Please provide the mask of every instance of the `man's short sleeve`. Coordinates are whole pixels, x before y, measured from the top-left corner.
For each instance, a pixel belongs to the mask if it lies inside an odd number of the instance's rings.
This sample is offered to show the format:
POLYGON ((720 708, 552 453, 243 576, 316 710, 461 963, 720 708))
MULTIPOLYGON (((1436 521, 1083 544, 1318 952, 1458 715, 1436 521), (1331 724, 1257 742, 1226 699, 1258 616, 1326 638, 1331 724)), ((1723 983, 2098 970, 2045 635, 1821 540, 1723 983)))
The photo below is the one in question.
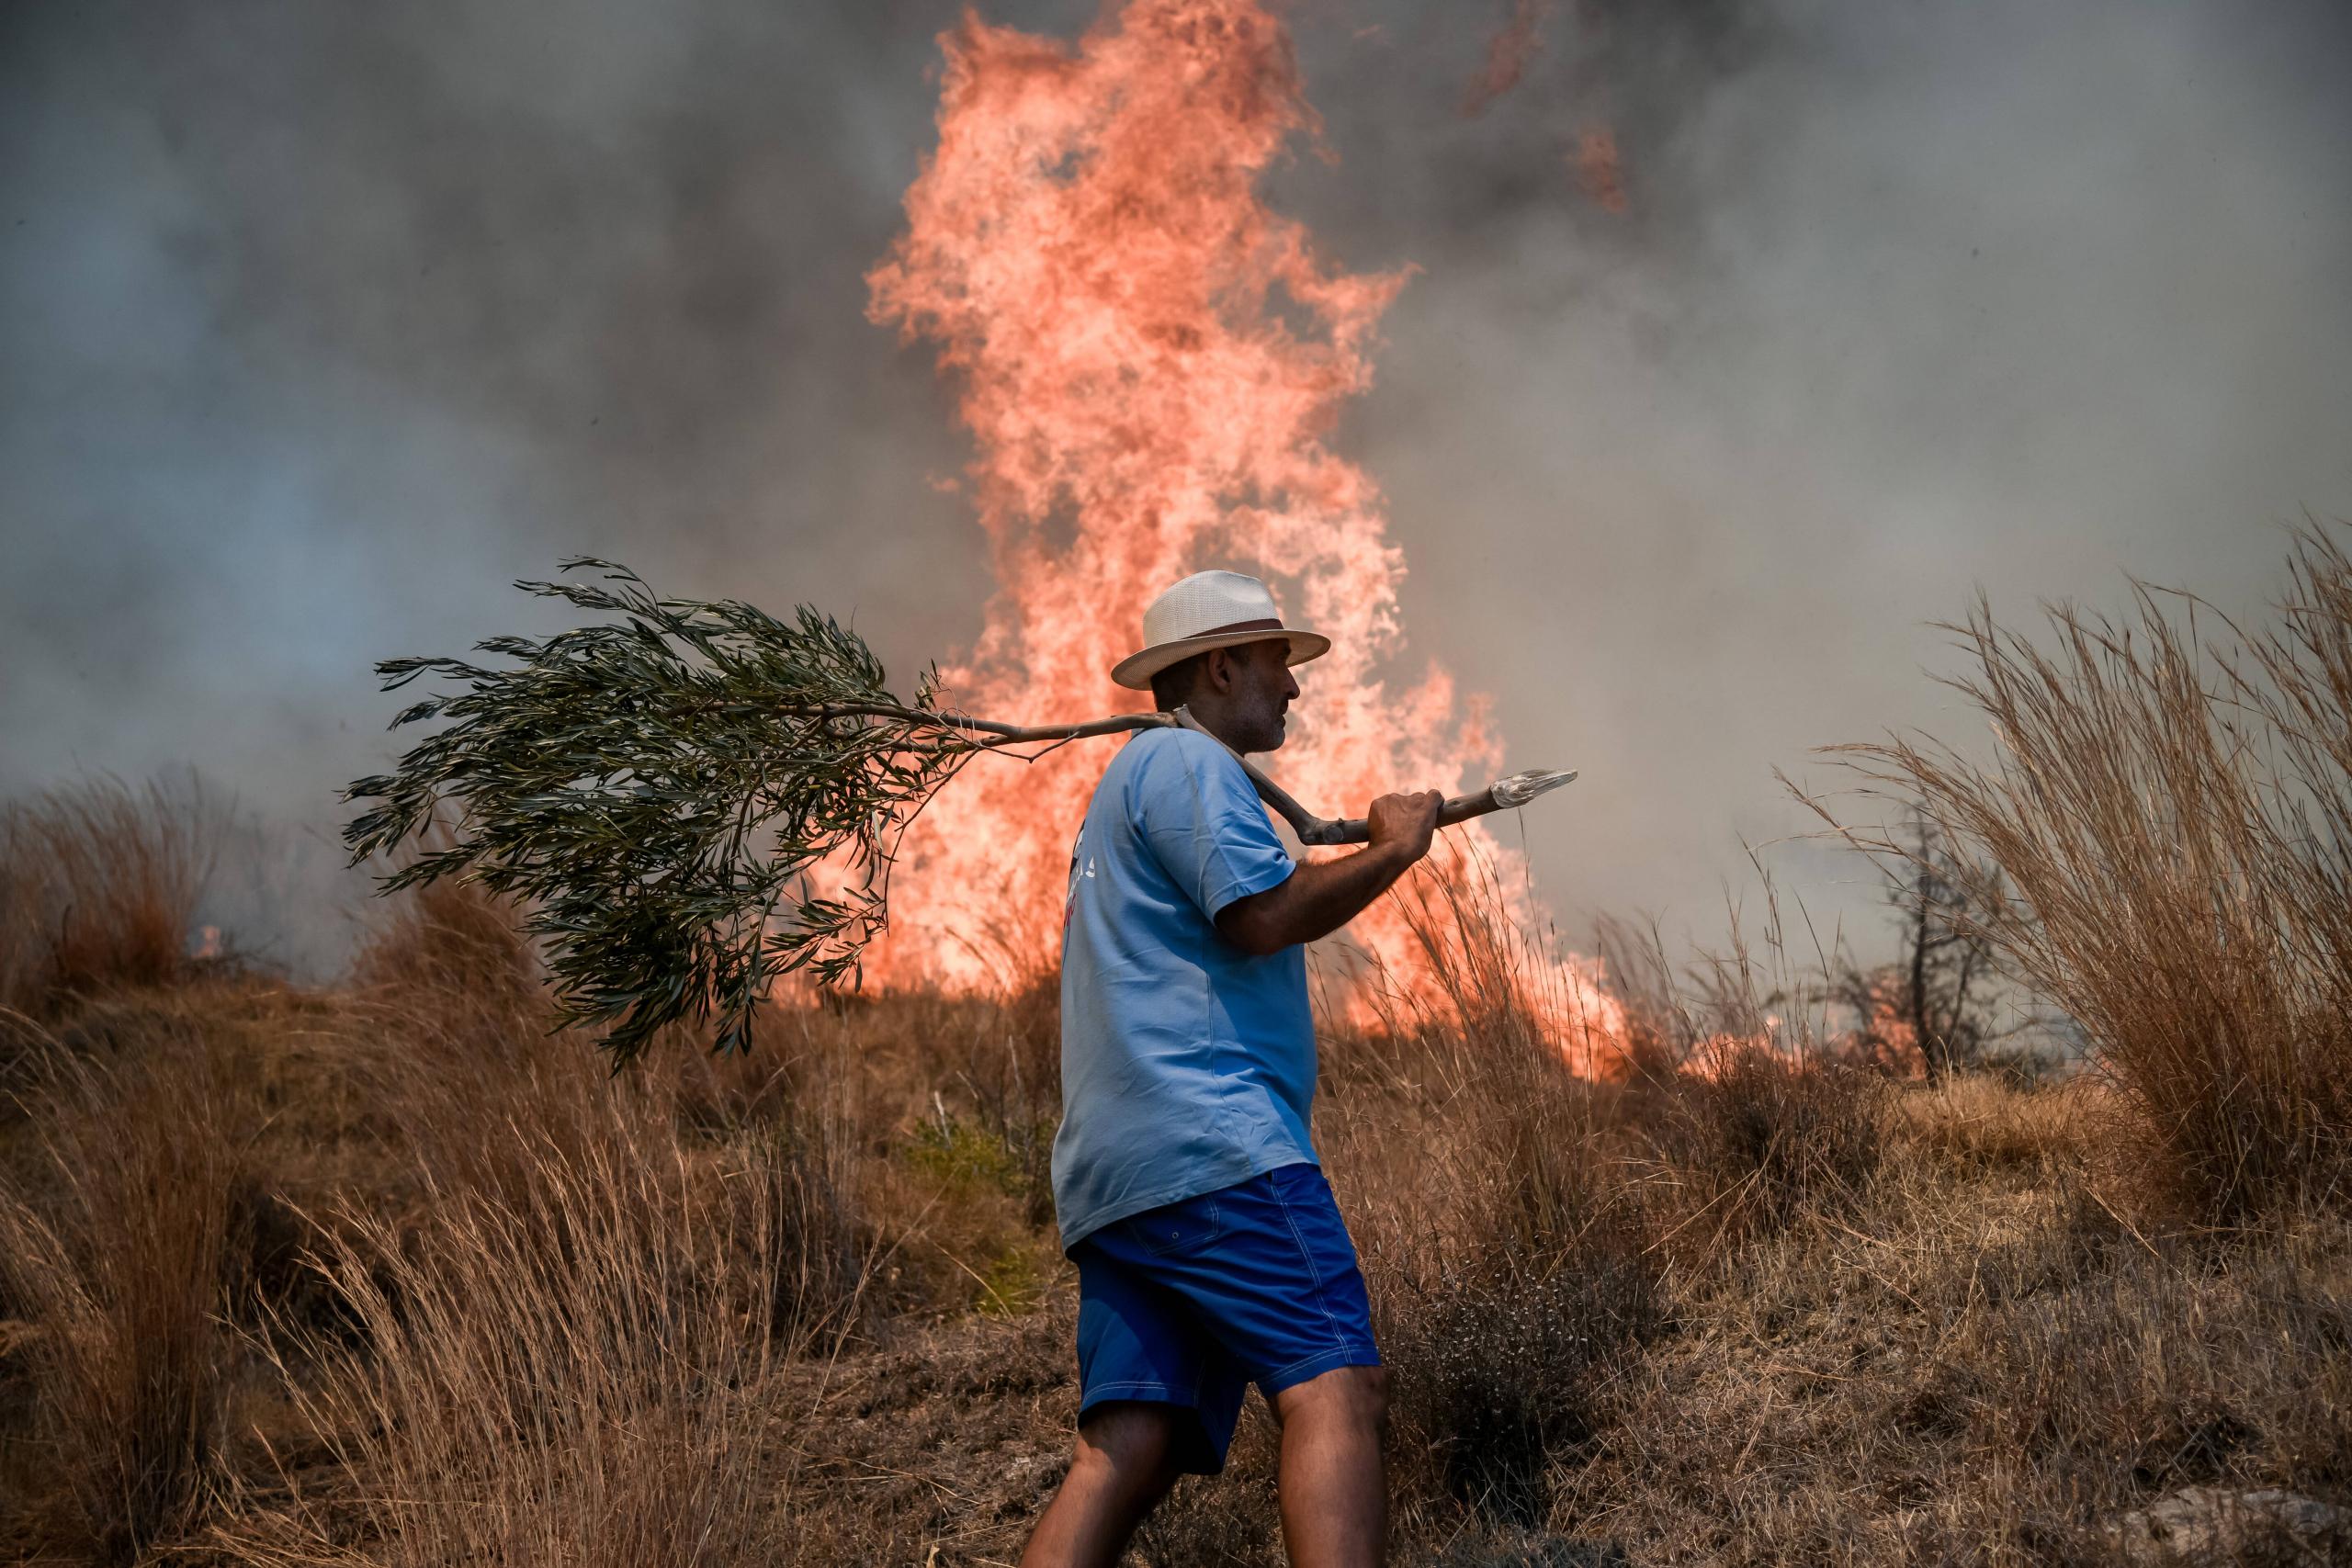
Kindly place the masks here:
POLYGON ((1214 739, 1180 731, 1168 734, 1138 773, 1134 806, 1138 831, 1168 874, 1211 921, 1228 904, 1282 884, 1295 865, 1275 833, 1238 760, 1214 739))

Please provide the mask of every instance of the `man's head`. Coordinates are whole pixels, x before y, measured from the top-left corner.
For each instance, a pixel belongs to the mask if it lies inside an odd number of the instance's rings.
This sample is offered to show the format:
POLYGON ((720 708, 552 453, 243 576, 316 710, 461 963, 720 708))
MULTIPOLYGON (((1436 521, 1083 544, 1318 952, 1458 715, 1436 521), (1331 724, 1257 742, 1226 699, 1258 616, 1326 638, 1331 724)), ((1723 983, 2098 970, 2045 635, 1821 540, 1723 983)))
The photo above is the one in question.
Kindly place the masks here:
POLYGON ((1267 639, 1217 648, 1192 656, 1151 677, 1155 706, 1165 713, 1182 705, 1204 727, 1238 752, 1264 752, 1279 749, 1284 739, 1286 708, 1300 690, 1289 669, 1290 646, 1286 639, 1267 639))
POLYGON ((1162 712, 1180 705, 1238 751, 1268 751, 1282 744, 1284 709, 1299 692, 1288 668, 1328 652, 1329 638, 1283 625, 1268 588, 1259 580, 1233 572, 1207 571, 1186 578, 1157 597, 1144 613, 1144 649, 1122 661, 1113 671, 1114 681, 1136 690, 1148 686, 1162 712))

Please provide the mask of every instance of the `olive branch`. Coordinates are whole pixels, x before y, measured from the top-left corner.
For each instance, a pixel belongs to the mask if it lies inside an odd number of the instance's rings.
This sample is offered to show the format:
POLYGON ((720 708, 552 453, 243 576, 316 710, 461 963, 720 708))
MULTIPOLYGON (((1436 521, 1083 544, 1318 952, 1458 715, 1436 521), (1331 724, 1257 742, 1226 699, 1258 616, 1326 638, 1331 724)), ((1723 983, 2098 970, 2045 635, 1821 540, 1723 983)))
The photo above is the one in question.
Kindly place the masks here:
POLYGON ((926 670, 909 705, 887 690, 883 667, 857 633, 805 604, 784 621, 746 604, 660 599, 627 567, 584 556, 561 565, 599 571, 602 581, 518 581, 522 591, 622 618, 537 639, 497 636, 476 648, 519 662, 495 669, 452 658, 401 658, 376 666, 388 692, 429 675, 462 684, 401 710, 391 726, 451 721, 407 750, 395 773, 355 780, 343 798, 369 804, 344 830, 354 864, 424 836, 455 805, 454 843, 425 849, 379 881, 383 893, 458 874, 525 906, 524 927, 543 942, 559 1019, 605 1031, 605 1044, 626 1062, 664 1024, 717 1011, 718 1049, 748 1048, 754 1006, 779 976, 804 968, 827 984, 844 980, 884 919, 888 860, 899 835, 932 794, 976 751, 944 716, 927 724, 865 710, 927 710, 935 699, 935 672, 926 670), (815 891, 809 872, 838 852, 853 876, 831 896, 815 891))

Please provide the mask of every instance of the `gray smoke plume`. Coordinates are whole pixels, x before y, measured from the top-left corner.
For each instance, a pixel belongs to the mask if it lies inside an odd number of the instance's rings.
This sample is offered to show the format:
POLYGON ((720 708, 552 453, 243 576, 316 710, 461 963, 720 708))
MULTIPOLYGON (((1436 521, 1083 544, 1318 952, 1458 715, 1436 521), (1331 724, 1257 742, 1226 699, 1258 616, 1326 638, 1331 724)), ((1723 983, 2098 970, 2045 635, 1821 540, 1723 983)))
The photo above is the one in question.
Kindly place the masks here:
MULTIPOLYGON (((1816 745, 1909 724, 1958 735, 1970 721, 1921 671, 1950 666, 1930 620, 1960 612, 1977 583, 2020 617, 2040 595, 2117 602, 2128 570, 2255 609, 2275 580, 2285 522, 2352 511, 2351 13, 2326 0, 2261 6, 1969 0, 1423 5, 1317 0, 1292 12, 1329 161, 1301 152, 1274 192, 1346 266, 1419 268, 1387 320, 1379 387, 1351 412, 1340 438, 1389 491, 1413 650, 1494 696, 1513 765, 1579 766, 1584 780, 1526 817, 1539 881, 1563 916, 1646 908, 1704 929, 1744 869, 1738 845, 1797 827, 1769 777, 1816 745), (1495 36, 1526 16, 1532 43, 1508 90, 1477 92, 1495 36), (1622 205, 1595 186, 1607 143, 1622 205)), ((300 964, 333 958, 316 907, 361 888, 334 868, 334 789, 391 751, 370 662, 548 625, 504 585, 579 550, 623 558, 673 591, 851 612, 895 667, 953 652, 978 629, 988 569, 964 503, 933 485, 962 464, 950 388, 865 318, 862 273, 883 253, 932 132, 936 46, 961 0, 816 7, 723 0, 351 6, 228 0, 198 8, 23 0, 0 24, 0 791, 191 761, 309 849, 232 899, 224 918, 300 964)), ((1862 873, 1820 846, 1793 845, 1778 864, 1820 909, 1860 909, 1862 873)), ((989 4, 989 17, 1069 36, 1092 5, 989 4)))

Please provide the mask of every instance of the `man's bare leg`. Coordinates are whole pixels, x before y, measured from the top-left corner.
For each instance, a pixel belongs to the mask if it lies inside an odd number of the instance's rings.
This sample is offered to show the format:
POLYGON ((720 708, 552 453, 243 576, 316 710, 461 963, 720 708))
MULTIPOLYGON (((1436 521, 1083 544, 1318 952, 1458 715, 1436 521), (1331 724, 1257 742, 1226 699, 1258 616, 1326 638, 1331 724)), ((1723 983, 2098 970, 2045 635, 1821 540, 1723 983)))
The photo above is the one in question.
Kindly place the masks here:
POLYGON ((1176 1422, 1186 1417, 1172 1406, 1116 1401, 1097 1407, 1080 1428, 1072 1467, 1038 1523, 1020 1561, 1020 1568, 1114 1568, 1134 1530, 1170 1488, 1177 1476, 1172 1463, 1176 1422))
POLYGON ((1385 1561, 1386 1502, 1381 1443, 1386 1404, 1386 1372, 1380 1367, 1337 1368, 1277 1393, 1272 1404, 1282 1426, 1279 1493, 1285 1543, 1293 1568, 1375 1568, 1385 1561))

